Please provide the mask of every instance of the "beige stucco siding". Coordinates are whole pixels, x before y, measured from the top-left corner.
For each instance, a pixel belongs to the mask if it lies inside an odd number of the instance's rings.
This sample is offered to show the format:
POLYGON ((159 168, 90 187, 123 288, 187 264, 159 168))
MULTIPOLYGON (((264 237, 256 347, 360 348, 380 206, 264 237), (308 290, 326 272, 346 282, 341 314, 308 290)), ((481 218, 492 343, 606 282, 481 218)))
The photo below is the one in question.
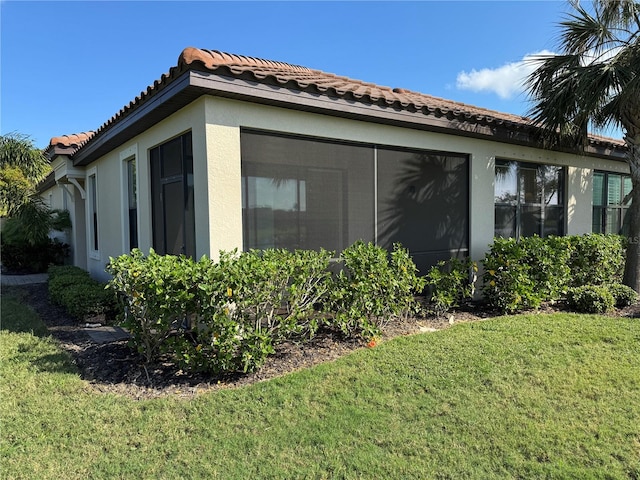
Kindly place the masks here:
MULTIPOLYGON (((53 210, 69 210, 68 205, 67 206, 68 200, 63 189, 56 185, 40 193, 40 196, 48 207, 53 210)), ((50 237, 64 243, 71 244, 71 239, 68 232, 63 232, 56 231, 51 232, 50 237)))
MULTIPOLYGON (((105 279, 109 277, 104 270, 109 259, 128 252, 128 225, 127 220, 128 200, 126 188, 126 160, 136 157, 137 179, 138 240, 140 249, 147 253, 152 246, 151 188, 149 150, 188 131, 192 131, 194 164, 194 196, 196 224, 196 253, 198 257, 209 253, 209 226, 207 218, 209 212, 207 155, 204 113, 204 101, 200 100, 191 104, 92 163, 86 168, 87 176, 95 169, 98 181, 99 255, 87 254, 87 268, 94 277, 105 279)), ((86 244, 90 245, 88 229, 86 244)))

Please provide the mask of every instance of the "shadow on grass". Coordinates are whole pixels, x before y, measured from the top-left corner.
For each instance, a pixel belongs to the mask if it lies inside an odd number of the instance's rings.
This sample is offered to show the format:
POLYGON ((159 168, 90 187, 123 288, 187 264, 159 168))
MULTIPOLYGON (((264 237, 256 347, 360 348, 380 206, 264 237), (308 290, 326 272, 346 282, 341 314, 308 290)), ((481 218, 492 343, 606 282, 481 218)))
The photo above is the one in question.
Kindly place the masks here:
POLYGON ((2 339, 1 348, 9 363, 16 365, 21 363, 30 365, 34 369, 40 372, 73 374, 77 372, 68 354, 60 349, 50 336, 49 331, 35 311, 26 304, 23 293, 18 289, 5 289, 0 298, 0 305, 2 312, 2 317, 0 321, 0 330, 17 335, 8 335, 2 339))

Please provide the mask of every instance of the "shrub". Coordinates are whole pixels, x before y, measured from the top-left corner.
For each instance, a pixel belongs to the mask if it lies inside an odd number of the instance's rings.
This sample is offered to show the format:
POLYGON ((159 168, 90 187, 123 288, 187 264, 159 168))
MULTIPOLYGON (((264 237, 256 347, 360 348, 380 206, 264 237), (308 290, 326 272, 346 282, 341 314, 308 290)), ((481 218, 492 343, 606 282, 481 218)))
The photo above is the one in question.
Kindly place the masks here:
POLYGON ((88 272, 76 266, 68 265, 63 265, 61 266, 49 266, 48 271, 49 280, 51 280, 63 276, 79 276, 85 278, 91 278, 88 272))
POLYGON ((195 262, 183 256, 159 255, 152 250, 146 258, 139 249, 134 249, 130 254, 111 259, 106 269, 113 277, 108 285, 117 295, 123 311, 122 323, 128 329, 139 352, 143 354, 148 362, 166 352, 168 339, 180 328, 185 329, 189 319, 196 311, 196 296, 198 285, 195 262))
POLYGON ((477 270, 477 264, 468 258, 463 260, 453 258, 448 261, 440 261, 437 265, 432 267, 426 276, 426 284, 430 287, 429 303, 429 307, 435 314, 439 316, 444 314, 452 308, 457 307, 466 299, 470 299, 474 296, 477 270))
POLYGON ((0 248, 0 254, 3 266, 11 272, 24 273, 37 273, 46 272, 50 265, 59 265, 63 264, 70 254, 70 248, 68 244, 62 243, 57 240, 48 239, 38 244, 34 245, 26 243, 6 243, 3 238, 0 248))
POLYGON ((534 235, 535 236, 520 238, 520 245, 524 253, 523 260, 529 267, 528 271, 536 292, 543 301, 556 300, 564 296, 570 283, 571 273, 569 262, 571 255, 571 237, 565 237, 551 236, 544 238, 534 235))
POLYGON ((514 239, 496 238, 489 251, 484 257, 483 290, 486 301, 492 308, 505 313, 510 313, 521 310, 539 307, 545 297, 537 291, 535 283, 530 273, 531 269, 525 248, 514 239))
POLYGON ((346 335, 359 335, 368 340, 380 334, 380 330, 384 324, 394 317, 403 316, 419 307, 414 297, 424 289, 425 280, 417 276, 417 269, 406 250, 396 243, 390 255, 385 249, 359 241, 343 251, 341 257, 343 269, 333 277, 330 294, 330 300, 327 305, 334 325, 346 335))
POLYGON ((589 234, 580 236, 554 237, 541 238, 537 236, 521 238, 520 240, 497 238, 484 259, 483 291, 490 306, 502 312, 509 313, 529 308, 536 308, 544 301, 556 300, 562 298, 570 287, 577 287, 585 285, 600 285, 620 282, 624 261, 624 239, 616 235, 589 234))
POLYGON ((623 236, 608 234, 585 234, 585 235, 569 237, 571 245, 571 253, 569 264, 571 275, 570 286, 597 285, 621 282, 625 259, 625 241, 623 236))
POLYGON ((567 296, 567 301, 568 305, 572 310, 583 313, 604 313, 613 309, 615 304, 615 299, 607 287, 600 285, 586 285, 569 289, 567 296))
POLYGON ((263 251, 253 250, 239 254, 222 254, 218 265, 219 281, 224 282, 223 291, 231 294, 223 302, 233 301, 236 314, 242 316, 242 323, 255 324, 256 330, 267 333, 277 341, 298 336, 313 336, 317 328, 317 323, 313 317, 314 305, 322 300, 328 289, 328 267, 332 253, 327 251, 298 251, 292 252, 282 249, 271 249, 263 251))
POLYGON ((324 299, 328 286, 328 268, 331 252, 323 251, 290 251, 273 249, 263 251, 253 250, 239 254, 234 252, 220 254, 220 261, 216 264, 210 263, 203 273, 200 289, 201 300, 196 329, 192 330, 192 336, 179 345, 179 356, 181 361, 193 369, 218 372, 231 371, 252 371, 260 367, 278 344, 291 339, 307 340, 313 337, 318 327, 318 314, 314 307, 324 299))
POLYGON ((636 291, 631 288, 625 285, 617 283, 605 285, 614 298, 615 306, 621 308, 635 304, 638 300, 638 295, 636 291))
POLYGON ((23 273, 34 273, 45 272, 50 264, 62 265, 69 255, 70 250, 68 245, 49 238, 49 233, 53 230, 63 230, 71 227, 68 211, 50 210, 39 197, 30 197, 28 201, 24 202, 13 216, 6 219, 2 231, 2 240, 0 248, 3 266, 12 271, 23 273))
POLYGON ((75 266, 55 266, 49 268, 48 290, 52 302, 64 307, 67 312, 80 320, 102 314, 111 314, 115 308, 115 300, 110 292, 105 289, 105 284, 93 280, 87 272, 75 266))
POLYGON ((379 332, 378 327, 388 318, 405 313, 417 305, 413 294, 425 285, 416 275, 416 268, 405 249, 396 246, 390 255, 385 250, 359 242, 344 252, 344 270, 332 278, 329 267, 332 252, 271 250, 241 252, 220 252, 220 261, 214 262, 204 257, 198 262, 183 256, 161 256, 152 251, 146 257, 138 250, 111 260, 106 270, 114 276, 109 284, 123 306, 123 322, 132 334, 134 344, 149 362, 166 354, 187 369, 217 373, 257 370, 283 341, 305 341, 313 337, 322 321, 342 329, 345 334, 371 336, 379 332), (331 307, 338 308, 334 316, 331 307), (329 288, 336 288, 330 295, 329 288))
POLYGON ((161 256, 152 251, 146 258, 138 249, 131 253, 111 260, 107 269, 113 276, 110 287, 119 293, 125 312, 125 324, 129 329, 140 352, 150 361, 162 354, 169 354, 186 368, 213 372, 252 371, 262 365, 268 355, 274 352, 274 345, 288 339, 312 337, 317 329, 317 315, 313 307, 326 293, 330 252, 292 252, 277 250, 220 253, 220 262, 215 263, 203 257, 198 263, 186 257, 161 256))

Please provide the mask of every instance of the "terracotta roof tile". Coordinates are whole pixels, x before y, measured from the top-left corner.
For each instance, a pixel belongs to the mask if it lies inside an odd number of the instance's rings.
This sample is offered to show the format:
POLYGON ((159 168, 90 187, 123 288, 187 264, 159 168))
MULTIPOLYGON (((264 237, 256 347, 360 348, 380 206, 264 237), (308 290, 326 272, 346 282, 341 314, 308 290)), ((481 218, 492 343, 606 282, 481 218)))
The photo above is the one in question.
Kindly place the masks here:
POLYGON ((75 148, 79 147, 95 135, 95 131, 90 131, 73 134, 60 136, 51 138, 49 143, 49 147, 71 147, 75 148))
POLYGON ((374 103, 381 102, 389 106, 396 105, 403 108, 411 107, 419 110, 426 107, 432 112, 439 109, 441 114, 452 113, 459 115, 467 114, 473 117, 482 116, 489 120, 493 119, 520 124, 528 124, 528 120, 524 117, 485 109, 424 94, 401 88, 392 88, 358 80, 296 65, 231 54, 214 50, 205 50, 189 47, 183 51, 178 61, 178 65, 192 66, 197 65, 213 72, 225 66, 231 73, 237 75, 248 72, 259 80, 270 78, 281 84, 291 82, 302 90, 312 88, 342 97, 351 95, 356 99, 374 103))
MULTIPOLYGON (((491 110, 428 95, 401 88, 386 87, 293 64, 210 50, 187 47, 179 56, 177 66, 173 67, 104 124, 95 132, 53 138, 63 144, 77 145, 75 152, 112 125, 122 119, 184 72, 191 69, 215 73, 227 77, 249 77, 260 83, 272 84, 300 91, 319 92, 328 96, 351 99, 364 104, 385 106, 426 115, 444 116, 464 122, 501 125, 505 124, 514 128, 525 128, 531 125, 526 117, 491 110)), ((591 141, 613 145, 625 145, 621 140, 593 136, 591 141)))

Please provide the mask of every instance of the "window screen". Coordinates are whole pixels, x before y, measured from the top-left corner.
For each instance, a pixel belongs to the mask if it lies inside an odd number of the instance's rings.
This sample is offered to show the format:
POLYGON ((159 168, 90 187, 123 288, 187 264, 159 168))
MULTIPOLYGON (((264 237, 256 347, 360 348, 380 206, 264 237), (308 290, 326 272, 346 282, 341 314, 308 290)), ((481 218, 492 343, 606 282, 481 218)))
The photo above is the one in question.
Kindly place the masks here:
POLYGON ((244 248, 330 249, 339 252, 357 240, 373 241, 374 237, 374 160, 372 147, 327 142, 308 138, 298 138, 243 131, 241 136, 242 156, 242 181, 244 248))
POLYGON ((631 201, 630 194, 632 188, 630 176, 626 175, 604 172, 594 172, 593 177, 593 193, 592 202, 593 206, 592 225, 592 231, 595 233, 606 233, 627 234, 629 228, 626 214, 631 201))
POLYGON ((468 162, 465 156, 352 144, 242 130, 241 138, 242 158, 243 232, 244 248, 328 249, 339 252, 358 240, 377 241, 378 245, 389 249, 398 241, 408 249, 422 272, 439 260, 468 252, 468 162))
POLYGON ((137 214, 137 201, 136 178, 136 160, 134 158, 127 161, 126 165, 127 177, 128 216, 129 238, 129 246, 130 250, 138 247, 138 237, 137 214))
POLYGON ((155 148, 150 151, 152 185, 152 209, 154 249, 161 254, 167 254, 195 256, 195 229, 194 206, 192 137, 190 131, 155 148))
POLYGON ((426 269, 439 261, 461 254, 468 255, 468 212, 469 198, 467 157, 448 154, 435 154, 428 152, 379 148, 377 152, 378 244, 390 250, 395 242, 399 242, 408 249, 421 272, 426 273, 426 269))

